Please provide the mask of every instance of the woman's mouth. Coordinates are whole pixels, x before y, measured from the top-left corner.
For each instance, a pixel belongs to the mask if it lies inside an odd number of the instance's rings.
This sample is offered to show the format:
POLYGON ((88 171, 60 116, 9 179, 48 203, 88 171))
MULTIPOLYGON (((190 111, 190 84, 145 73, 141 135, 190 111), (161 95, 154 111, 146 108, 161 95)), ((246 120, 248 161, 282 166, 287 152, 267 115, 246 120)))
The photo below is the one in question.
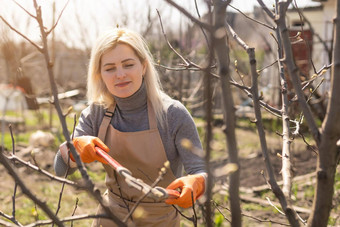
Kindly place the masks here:
POLYGON ((120 88, 123 87, 127 86, 130 82, 129 81, 127 82, 122 82, 115 85, 115 86, 120 88))

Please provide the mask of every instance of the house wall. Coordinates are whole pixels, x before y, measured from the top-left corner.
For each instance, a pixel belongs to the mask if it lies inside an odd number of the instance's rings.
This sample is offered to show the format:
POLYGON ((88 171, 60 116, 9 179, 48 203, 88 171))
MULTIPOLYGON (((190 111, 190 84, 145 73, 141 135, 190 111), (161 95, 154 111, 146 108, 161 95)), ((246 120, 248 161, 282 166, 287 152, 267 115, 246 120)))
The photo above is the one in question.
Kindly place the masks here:
MULTIPOLYGON (((335 0, 330 0, 322 4, 324 7, 323 16, 324 22, 323 20, 324 25, 323 34, 324 39, 327 40, 327 44, 330 50, 332 49, 333 31, 333 19, 335 16, 336 3, 335 0)), ((328 91, 330 87, 330 75, 331 73, 332 72, 328 71, 325 76, 326 80, 325 81, 325 85, 321 87, 322 91, 328 91)), ((324 64, 330 64, 330 62, 326 60, 330 59, 329 58, 327 52, 324 51, 322 54, 324 60, 324 64)))
MULTIPOLYGON (((326 44, 330 51, 331 49, 332 43, 333 27, 332 20, 335 15, 335 1, 326 1, 328 2, 323 2, 321 7, 313 7, 302 9, 303 14, 307 19, 310 23, 315 34, 313 38, 313 51, 312 58, 316 71, 320 70, 324 66, 330 64, 330 57, 327 51, 324 46, 326 44), (322 39, 323 43, 319 40, 322 39), (317 35, 320 37, 318 39, 317 35)), ((294 10, 287 12, 288 25, 292 29, 301 29, 301 26, 294 26, 294 24, 300 20, 300 15, 294 10)), ((328 70, 324 75, 325 80, 320 87, 319 90, 321 94, 329 90, 330 80, 330 71, 328 70)), ((305 23, 302 29, 309 29, 309 24, 305 23)), ((310 70, 310 75, 315 74, 312 66, 310 70)), ((314 83, 318 84, 321 78, 314 83)))
MULTIPOLYGON (((312 26, 314 33, 320 35, 320 36, 324 41, 324 34, 323 36, 324 31, 324 27, 323 12, 321 7, 317 7, 319 8, 308 10, 302 10, 303 15, 305 16, 312 26)), ((316 68, 321 68, 324 64, 323 56, 320 55, 324 50, 322 43, 319 41, 316 35, 314 35, 313 40, 313 57, 312 55, 313 62, 316 68)), ((287 24, 289 29, 296 30, 301 30, 301 25, 295 25, 301 21, 299 14, 295 11, 290 11, 288 12, 287 13, 287 24)), ((305 30, 309 30, 310 29, 308 24, 304 23, 303 29, 305 30)))

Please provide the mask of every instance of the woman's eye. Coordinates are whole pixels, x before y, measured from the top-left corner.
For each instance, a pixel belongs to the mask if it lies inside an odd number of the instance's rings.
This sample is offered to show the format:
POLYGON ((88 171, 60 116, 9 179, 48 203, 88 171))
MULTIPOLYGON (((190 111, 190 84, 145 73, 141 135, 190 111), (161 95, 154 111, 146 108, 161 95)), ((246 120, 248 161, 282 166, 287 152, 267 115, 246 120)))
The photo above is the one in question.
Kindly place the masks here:
POLYGON ((124 66, 127 68, 129 68, 134 66, 134 64, 128 64, 124 66))
POLYGON ((105 69, 105 71, 110 72, 110 71, 114 71, 116 69, 114 68, 109 68, 105 69))

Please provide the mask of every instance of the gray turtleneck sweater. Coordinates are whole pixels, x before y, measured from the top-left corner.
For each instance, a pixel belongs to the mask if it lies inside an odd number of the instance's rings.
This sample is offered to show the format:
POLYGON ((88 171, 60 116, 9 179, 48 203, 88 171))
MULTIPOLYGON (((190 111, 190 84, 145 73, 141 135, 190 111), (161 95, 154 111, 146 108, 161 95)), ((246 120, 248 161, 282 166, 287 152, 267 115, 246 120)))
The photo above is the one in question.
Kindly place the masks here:
MULTIPOLYGON (((166 123, 161 126, 161 122, 157 122, 158 128, 172 171, 177 178, 183 175, 183 166, 187 174, 196 174, 206 172, 204 162, 200 157, 181 146, 182 139, 189 139, 195 148, 195 152, 200 151, 203 153, 202 147, 195 124, 191 116, 183 104, 165 95, 163 99, 166 123)), ((131 96, 127 98, 121 98, 115 97, 116 103, 116 108, 111 123, 115 129, 124 132, 129 132, 140 131, 149 129, 149 124, 147 110, 147 96, 145 86, 143 82, 141 88, 131 96)), ((83 110, 79 119, 79 123, 75 129, 74 137, 87 135, 94 136, 98 136, 98 132, 106 109, 98 105, 92 104, 83 110)), ((62 176, 66 173, 67 165, 62 158, 59 150, 54 161, 54 168, 57 175, 62 176)))

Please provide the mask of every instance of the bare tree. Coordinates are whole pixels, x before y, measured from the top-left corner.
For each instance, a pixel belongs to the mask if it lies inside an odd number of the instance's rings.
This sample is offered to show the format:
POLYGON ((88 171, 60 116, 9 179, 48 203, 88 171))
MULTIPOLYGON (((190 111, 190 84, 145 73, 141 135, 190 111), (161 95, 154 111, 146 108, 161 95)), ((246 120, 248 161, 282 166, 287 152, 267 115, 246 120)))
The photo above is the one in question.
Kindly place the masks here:
MULTIPOLYGON (((291 121, 287 114, 289 106, 289 101, 286 95, 286 84, 285 71, 292 79, 295 93, 305 120, 316 143, 318 150, 318 164, 317 177, 318 181, 316 189, 312 214, 309 218, 308 225, 313 226, 326 226, 327 222, 332 206, 334 180, 336 169, 340 159, 339 146, 339 129, 334 122, 339 122, 339 117, 336 113, 340 105, 335 98, 338 94, 336 89, 338 69, 339 65, 339 18, 339 1, 337 1, 337 16, 334 21, 335 25, 332 71, 332 85, 330 98, 328 104, 326 117, 323 123, 321 130, 318 129, 315 120, 304 93, 305 86, 302 86, 299 75, 299 70, 295 64, 291 46, 291 40, 289 36, 285 18, 286 12, 292 1, 277 1, 275 13, 273 12, 264 5, 262 1, 258 1, 269 16, 276 24, 278 51, 278 61, 281 77, 282 95, 283 105, 281 110, 276 110, 272 111, 281 115, 283 126, 282 168, 282 172, 284 181, 283 186, 283 191, 279 188, 276 182, 269 159, 266 154, 266 143, 263 130, 263 126, 261 126, 261 116, 257 106, 261 105, 267 109, 268 105, 264 104, 258 95, 257 82, 256 62, 253 48, 249 48, 245 43, 240 42, 245 48, 249 55, 252 78, 252 89, 233 83, 238 87, 242 89, 252 97, 254 104, 256 117, 255 121, 258 127, 262 149, 265 155, 267 170, 270 177, 269 182, 271 188, 276 196, 280 201, 282 207, 289 221, 292 226, 299 226, 298 219, 291 205, 290 197, 292 184, 291 168, 290 135, 299 135, 299 126, 302 121, 291 121), (292 134, 289 124, 292 122, 297 125, 297 130, 292 134)), ((227 75, 229 62, 228 57, 228 48, 224 49, 219 56, 219 51, 228 44, 224 39, 219 46, 219 39, 215 39, 213 46, 218 46, 217 53, 217 59, 225 59, 222 61, 218 61, 219 75, 224 86, 230 82, 224 80, 222 75, 227 75)), ((214 23, 221 21, 221 27, 225 27, 225 16, 216 12, 221 12, 225 13, 226 6, 230 2, 214 1, 214 12, 221 17, 215 17, 214 23)), ((209 25, 203 24, 171 0, 166 1, 178 9, 195 23, 199 24, 208 31, 213 30, 209 25)), ((214 37, 219 36, 224 37, 223 30, 214 30, 214 37)), ((232 119, 232 110, 228 109, 225 120, 232 119)), ((235 147, 231 147, 230 142, 235 140, 228 140, 229 152, 236 150, 235 147)), ((232 217, 235 213, 235 210, 231 209, 232 217)), ((237 181, 232 183, 238 188, 237 181)), ((238 226, 238 224, 232 222, 232 226, 238 226)), ((229 194, 233 190, 229 187, 229 194)), ((227 127, 231 125, 227 123, 227 127)))

